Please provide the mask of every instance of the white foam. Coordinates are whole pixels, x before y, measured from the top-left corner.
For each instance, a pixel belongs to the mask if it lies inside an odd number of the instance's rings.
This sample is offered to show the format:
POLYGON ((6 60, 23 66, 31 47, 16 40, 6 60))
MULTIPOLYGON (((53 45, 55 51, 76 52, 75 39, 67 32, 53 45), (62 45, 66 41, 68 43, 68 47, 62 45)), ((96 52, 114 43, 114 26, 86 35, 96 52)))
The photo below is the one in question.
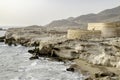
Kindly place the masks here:
POLYGON ((27 53, 27 48, 21 46, 17 47, 14 46, 10 47, 5 47, 5 48, 0 45, 1 49, 0 51, 4 51, 1 53, 5 53, 0 55, 0 64, 1 62, 0 68, 0 80, 81 80, 79 79, 83 80, 85 79, 82 79, 82 75, 76 74, 78 73, 67 72, 66 69, 68 66, 68 64, 66 65, 65 66, 63 62, 49 61, 49 59, 47 58, 41 58, 41 56, 39 60, 36 60, 30 61, 29 58, 31 55, 27 53), (1 66, 2 65, 6 66, 5 67, 1 66), (8 71, 9 69, 9 73, 8 71), (7 78, 6 76, 7 74, 7 78))
POLYGON ((33 66, 37 65, 37 61, 35 61, 30 65, 33 66))
POLYGON ((9 79, 12 80, 21 80, 17 77, 13 78, 15 79, 9 79))

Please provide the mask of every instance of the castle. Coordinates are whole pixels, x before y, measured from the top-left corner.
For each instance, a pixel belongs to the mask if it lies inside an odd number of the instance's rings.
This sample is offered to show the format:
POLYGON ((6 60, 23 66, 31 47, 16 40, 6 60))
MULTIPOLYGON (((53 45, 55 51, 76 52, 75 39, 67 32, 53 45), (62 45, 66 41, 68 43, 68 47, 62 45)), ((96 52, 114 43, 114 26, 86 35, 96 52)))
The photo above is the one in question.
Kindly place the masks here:
POLYGON ((69 29, 68 31, 67 38, 70 39, 83 39, 98 38, 102 37, 107 38, 116 37, 120 37, 120 22, 113 22, 109 23, 88 23, 88 27, 87 30, 77 29, 69 29))

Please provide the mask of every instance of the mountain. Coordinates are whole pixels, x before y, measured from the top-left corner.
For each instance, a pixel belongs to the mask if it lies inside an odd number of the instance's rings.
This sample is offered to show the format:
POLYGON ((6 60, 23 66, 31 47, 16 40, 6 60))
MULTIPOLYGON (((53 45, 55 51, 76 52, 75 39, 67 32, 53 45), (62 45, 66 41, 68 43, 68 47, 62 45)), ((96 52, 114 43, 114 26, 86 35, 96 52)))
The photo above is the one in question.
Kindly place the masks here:
POLYGON ((65 19, 52 21, 52 22, 46 25, 46 27, 78 27, 86 29, 87 27, 87 23, 94 22, 113 22, 120 21, 120 6, 116 7, 111 9, 109 9, 102 11, 97 14, 93 14, 93 13, 85 15, 83 15, 76 17, 72 17, 65 19))
POLYGON ((67 20, 57 20, 52 22, 49 24, 49 27, 54 27, 61 26, 65 27, 66 26, 77 26, 81 25, 73 21, 67 20))

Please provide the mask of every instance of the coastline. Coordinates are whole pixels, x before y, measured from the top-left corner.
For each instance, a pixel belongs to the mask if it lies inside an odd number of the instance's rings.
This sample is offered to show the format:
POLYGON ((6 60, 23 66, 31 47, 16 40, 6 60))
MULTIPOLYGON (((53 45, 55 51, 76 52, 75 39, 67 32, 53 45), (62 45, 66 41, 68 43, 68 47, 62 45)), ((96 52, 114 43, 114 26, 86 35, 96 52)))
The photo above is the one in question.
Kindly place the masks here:
POLYGON ((32 26, 34 27, 16 28, 12 28, 8 29, 5 35, 5 43, 9 45, 9 46, 13 45, 17 45, 20 44, 24 46, 33 46, 36 48, 33 50, 29 50, 29 52, 33 55, 30 59, 30 60, 37 59, 41 56, 48 57, 55 59, 59 60, 57 61, 61 61, 65 62, 71 60, 69 61, 73 61, 76 63, 75 66, 70 65, 70 69, 74 69, 68 71, 77 71, 86 75, 90 75, 89 76, 86 80, 109 80, 113 79, 116 80, 120 80, 120 76, 119 70, 120 64, 119 60, 120 56, 119 50, 120 51, 119 46, 120 48, 119 42, 120 42, 119 38, 115 38, 99 39, 81 40, 68 40, 66 37, 66 32, 64 31, 65 32, 54 30, 47 30, 46 28, 40 27, 36 27, 32 26), (111 50, 112 53, 108 52, 111 50), (104 77, 103 75, 104 73, 104 77))

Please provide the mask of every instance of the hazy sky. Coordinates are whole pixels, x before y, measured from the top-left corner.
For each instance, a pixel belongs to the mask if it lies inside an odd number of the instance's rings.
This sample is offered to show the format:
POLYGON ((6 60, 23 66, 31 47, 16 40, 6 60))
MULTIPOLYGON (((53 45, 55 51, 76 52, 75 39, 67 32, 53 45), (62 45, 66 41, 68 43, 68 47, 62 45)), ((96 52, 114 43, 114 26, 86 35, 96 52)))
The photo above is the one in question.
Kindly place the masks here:
POLYGON ((22 25, 43 25, 47 24, 53 20, 62 19, 67 18, 72 16, 74 17, 79 16, 83 14, 92 13, 97 13, 105 9, 107 9, 115 7, 120 5, 120 0, 0 0, 0 25, 17 25, 15 26, 22 25))

